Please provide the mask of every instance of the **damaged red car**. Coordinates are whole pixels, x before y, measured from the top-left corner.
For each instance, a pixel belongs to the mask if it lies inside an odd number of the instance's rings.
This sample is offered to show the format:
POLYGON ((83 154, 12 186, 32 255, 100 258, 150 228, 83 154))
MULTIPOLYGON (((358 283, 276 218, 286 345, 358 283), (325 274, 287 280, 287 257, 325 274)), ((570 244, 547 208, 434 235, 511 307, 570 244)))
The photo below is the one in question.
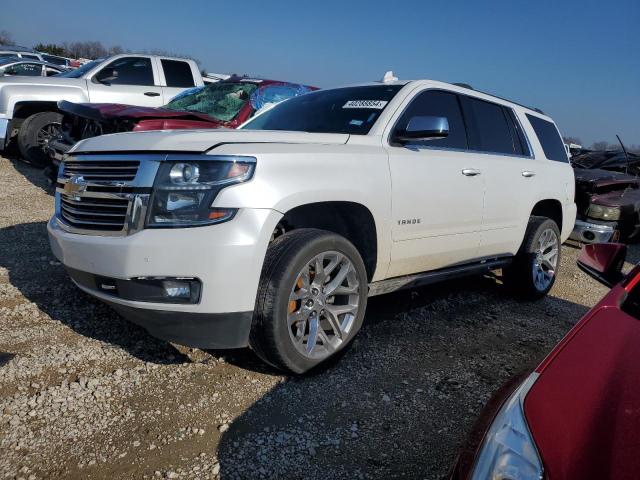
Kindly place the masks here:
POLYGON ((637 479, 640 466, 638 451, 640 426, 640 364, 637 353, 640 349, 640 264, 627 275, 621 274, 627 248, 623 243, 585 245, 578 261, 579 268, 611 288, 610 292, 575 325, 564 338, 535 370, 501 389, 488 404, 469 437, 469 441, 459 456, 451 475, 451 480, 516 479, 520 480, 605 479, 628 480, 637 479))
POLYGON ((54 164, 59 163, 66 152, 79 140, 104 134, 134 131, 186 129, 196 129, 237 128, 259 111, 289 98, 304 94, 318 89, 315 87, 280 81, 233 76, 228 79, 187 90, 174 98, 166 105, 160 108, 145 107, 119 104, 75 103, 64 101, 58 102, 58 108, 63 114, 61 129, 58 139, 49 142, 49 152, 54 164))
POLYGON ((575 201, 577 208, 576 224, 570 238, 578 242, 593 243, 615 241, 630 242, 636 240, 640 235, 640 180, 637 176, 640 172, 640 155, 618 151, 610 152, 588 152, 571 157, 576 182, 575 201))

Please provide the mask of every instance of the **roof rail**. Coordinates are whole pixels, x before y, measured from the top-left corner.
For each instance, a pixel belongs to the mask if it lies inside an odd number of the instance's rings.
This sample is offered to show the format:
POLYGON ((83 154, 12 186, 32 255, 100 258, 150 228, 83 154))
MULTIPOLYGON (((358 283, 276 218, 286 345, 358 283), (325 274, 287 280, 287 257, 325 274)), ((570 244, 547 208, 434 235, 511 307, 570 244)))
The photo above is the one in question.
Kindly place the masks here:
POLYGON ((470 85, 466 83, 463 83, 457 82, 452 84, 463 88, 474 90, 474 88, 470 85))

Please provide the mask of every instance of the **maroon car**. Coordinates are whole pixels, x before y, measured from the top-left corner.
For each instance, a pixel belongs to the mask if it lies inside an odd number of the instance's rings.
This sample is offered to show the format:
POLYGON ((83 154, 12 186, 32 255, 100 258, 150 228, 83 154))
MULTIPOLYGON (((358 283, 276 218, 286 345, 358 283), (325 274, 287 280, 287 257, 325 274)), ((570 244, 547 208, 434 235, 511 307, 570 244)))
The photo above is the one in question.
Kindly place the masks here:
POLYGON ((472 433, 468 444, 459 457, 451 478, 458 480, 512 479, 516 480, 601 479, 629 480, 640 478, 640 364, 638 357, 640 350, 640 264, 625 276, 620 272, 626 255, 626 245, 609 243, 586 245, 578 261, 579 267, 612 289, 599 303, 584 316, 536 369, 521 382, 515 382, 504 388, 490 401, 472 433))
POLYGON ((187 90, 174 98, 166 105, 160 108, 145 107, 119 104, 75 103, 64 101, 58 102, 58 108, 64 113, 60 137, 49 144, 49 151, 54 164, 58 163, 62 157, 77 141, 103 134, 133 131, 160 130, 175 129, 236 128, 250 118, 259 110, 266 106, 318 89, 315 87, 280 81, 233 76, 228 79, 187 90))

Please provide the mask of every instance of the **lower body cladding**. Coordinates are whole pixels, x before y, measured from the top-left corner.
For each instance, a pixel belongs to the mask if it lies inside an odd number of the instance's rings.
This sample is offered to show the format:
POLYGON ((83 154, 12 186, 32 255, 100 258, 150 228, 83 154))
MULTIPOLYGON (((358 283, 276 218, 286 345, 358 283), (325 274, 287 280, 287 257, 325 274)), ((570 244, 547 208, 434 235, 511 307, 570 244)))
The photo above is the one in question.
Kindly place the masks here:
POLYGON ((576 241, 584 243, 606 243, 619 236, 619 233, 616 222, 609 222, 597 223, 590 221, 576 220, 574 228, 569 238, 576 241))
POLYGON ((170 229, 146 229, 128 236, 79 235, 66 232, 55 217, 49 222, 48 229, 51 246, 55 255, 65 266, 74 282, 84 291, 108 304, 128 320, 145 328, 155 337, 195 348, 238 348, 247 346, 262 264, 271 234, 282 215, 277 211, 265 209, 243 209, 229 222, 205 227, 170 229))

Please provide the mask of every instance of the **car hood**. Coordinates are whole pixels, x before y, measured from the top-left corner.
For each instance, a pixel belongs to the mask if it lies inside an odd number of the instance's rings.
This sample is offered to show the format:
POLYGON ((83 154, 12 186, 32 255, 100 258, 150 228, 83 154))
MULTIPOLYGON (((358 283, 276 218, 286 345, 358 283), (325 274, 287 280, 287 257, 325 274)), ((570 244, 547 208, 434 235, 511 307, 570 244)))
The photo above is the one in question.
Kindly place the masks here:
POLYGON ((618 172, 599 169, 591 169, 575 168, 574 173, 576 182, 579 186, 580 184, 594 188, 598 188, 611 186, 615 186, 622 189, 628 186, 635 186, 640 185, 640 180, 633 176, 618 172))
POLYGON ((236 130, 226 129, 208 130, 160 131, 137 132, 119 133, 91 138, 78 142, 70 152, 90 152, 143 151, 202 152, 214 149, 219 145, 230 144, 264 143, 299 144, 345 144, 349 138, 349 134, 333 134, 281 131, 253 130, 236 130))
POLYGON ((78 87, 79 85, 86 86, 86 80, 81 78, 71 78, 51 76, 52 77, 41 77, 19 76, 13 76, 9 77, 0 77, 0 87, 4 85, 15 85, 24 86, 28 85, 41 86, 69 86, 78 87))
POLYGON ((640 463, 637 448, 640 429, 640 363, 637 358, 640 347, 640 321, 624 312, 618 307, 626 294, 621 286, 616 286, 565 338, 537 370, 541 374, 525 398, 525 412, 530 429, 545 465, 546 477, 550 479, 573 478, 606 478, 627 479, 636 478, 640 463))
POLYGON ((147 119, 164 119, 169 118, 174 119, 204 121, 222 125, 221 122, 205 114, 196 112, 169 110, 171 109, 138 106, 122 104, 104 103, 75 103, 61 100, 58 104, 59 109, 67 113, 98 121, 147 119))

